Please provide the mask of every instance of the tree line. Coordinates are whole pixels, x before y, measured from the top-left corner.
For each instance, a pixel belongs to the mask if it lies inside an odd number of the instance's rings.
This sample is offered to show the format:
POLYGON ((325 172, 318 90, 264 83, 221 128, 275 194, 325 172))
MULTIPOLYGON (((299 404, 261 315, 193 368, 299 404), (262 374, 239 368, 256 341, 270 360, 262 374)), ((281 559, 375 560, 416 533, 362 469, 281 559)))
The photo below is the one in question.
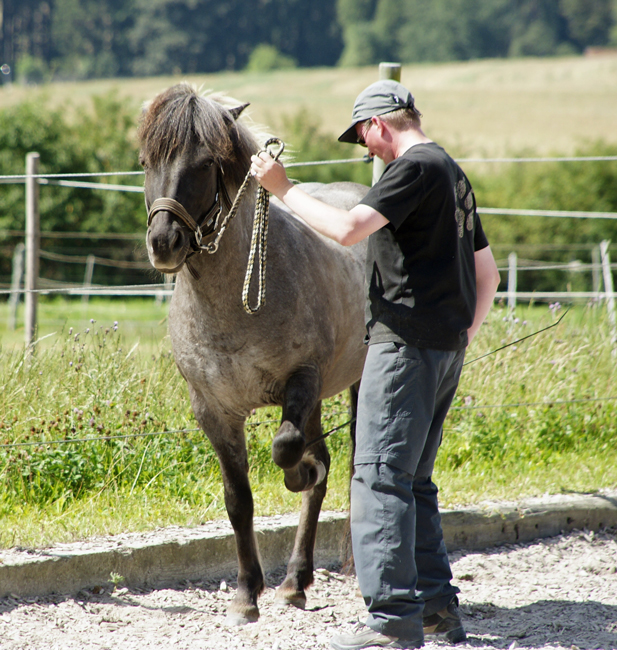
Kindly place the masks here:
POLYGON ((544 56, 580 53, 588 47, 617 46, 617 0, 338 0, 334 3, 329 0, 211 0, 0 0, 2 24, 0 50, 1 78, 5 81, 20 79, 26 82, 40 82, 55 79, 73 79, 202 73, 226 70, 261 69, 293 65, 303 67, 345 65, 371 65, 387 59, 404 62, 463 60, 488 57, 544 56))

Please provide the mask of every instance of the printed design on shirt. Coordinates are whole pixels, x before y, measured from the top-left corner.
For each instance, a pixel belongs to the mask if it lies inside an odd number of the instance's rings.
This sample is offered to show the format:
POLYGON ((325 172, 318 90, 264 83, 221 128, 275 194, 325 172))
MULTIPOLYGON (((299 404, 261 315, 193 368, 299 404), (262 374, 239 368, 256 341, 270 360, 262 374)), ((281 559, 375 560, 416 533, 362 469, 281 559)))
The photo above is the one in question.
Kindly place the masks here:
POLYGON ((473 193, 466 179, 460 179, 454 187, 454 191, 456 204, 455 217, 458 229, 458 234, 461 239, 464 235, 465 228, 469 231, 473 231, 474 219, 474 200, 473 193))

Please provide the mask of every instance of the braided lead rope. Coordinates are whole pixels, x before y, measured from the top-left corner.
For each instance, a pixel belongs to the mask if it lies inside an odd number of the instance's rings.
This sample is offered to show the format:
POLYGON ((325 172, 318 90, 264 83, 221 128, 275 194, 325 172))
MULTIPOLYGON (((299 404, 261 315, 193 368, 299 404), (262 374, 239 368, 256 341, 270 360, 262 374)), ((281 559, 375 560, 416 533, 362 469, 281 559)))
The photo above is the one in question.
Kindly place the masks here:
POLYGON ((267 239, 269 208, 269 194, 261 185, 257 193, 252 237, 247 267, 242 293, 242 303, 245 310, 248 314, 255 314, 265 303, 265 276, 267 260, 267 239), (249 292, 252 279, 257 251, 259 251, 258 260, 258 295, 255 307, 251 306, 249 300, 249 292))
MULTIPOLYGON (((257 194, 252 237, 247 268, 242 294, 242 302, 246 313, 253 314, 260 310, 266 301, 265 294, 265 280, 267 261, 267 240, 269 213, 269 194, 260 184, 257 194), (256 307, 251 307, 249 300, 249 292, 253 274, 257 250, 259 250, 258 261, 258 295, 256 307)), ((279 138, 270 138, 263 147, 276 161, 284 151, 284 144, 279 138), (268 147, 273 144, 277 144, 279 148, 275 153, 270 152, 268 147)))

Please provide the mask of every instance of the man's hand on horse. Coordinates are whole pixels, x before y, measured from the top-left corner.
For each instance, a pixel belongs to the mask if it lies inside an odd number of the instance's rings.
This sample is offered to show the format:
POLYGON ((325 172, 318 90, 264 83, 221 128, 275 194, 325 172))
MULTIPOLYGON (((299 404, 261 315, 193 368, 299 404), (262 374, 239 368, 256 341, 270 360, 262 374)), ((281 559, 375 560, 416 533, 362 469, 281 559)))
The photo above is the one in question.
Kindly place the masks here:
POLYGON ((283 165, 275 160, 268 152, 261 152, 251 157, 251 173, 259 182, 264 188, 279 198, 281 198, 293 185, 288 179, 283 165))

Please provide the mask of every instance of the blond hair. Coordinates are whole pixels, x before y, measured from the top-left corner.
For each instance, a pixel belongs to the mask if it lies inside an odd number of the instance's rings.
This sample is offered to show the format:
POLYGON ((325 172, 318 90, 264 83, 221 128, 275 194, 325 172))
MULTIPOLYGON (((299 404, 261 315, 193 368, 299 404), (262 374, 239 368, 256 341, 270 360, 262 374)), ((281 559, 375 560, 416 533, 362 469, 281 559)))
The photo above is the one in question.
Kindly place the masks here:
POLYGON ((405 131, 413 127, 420 128, 421 126, 421 119, 422 114, 415 107, 411 108, 404 107, 387 113, 378 117, 386 122, 397 131, 405 131))

